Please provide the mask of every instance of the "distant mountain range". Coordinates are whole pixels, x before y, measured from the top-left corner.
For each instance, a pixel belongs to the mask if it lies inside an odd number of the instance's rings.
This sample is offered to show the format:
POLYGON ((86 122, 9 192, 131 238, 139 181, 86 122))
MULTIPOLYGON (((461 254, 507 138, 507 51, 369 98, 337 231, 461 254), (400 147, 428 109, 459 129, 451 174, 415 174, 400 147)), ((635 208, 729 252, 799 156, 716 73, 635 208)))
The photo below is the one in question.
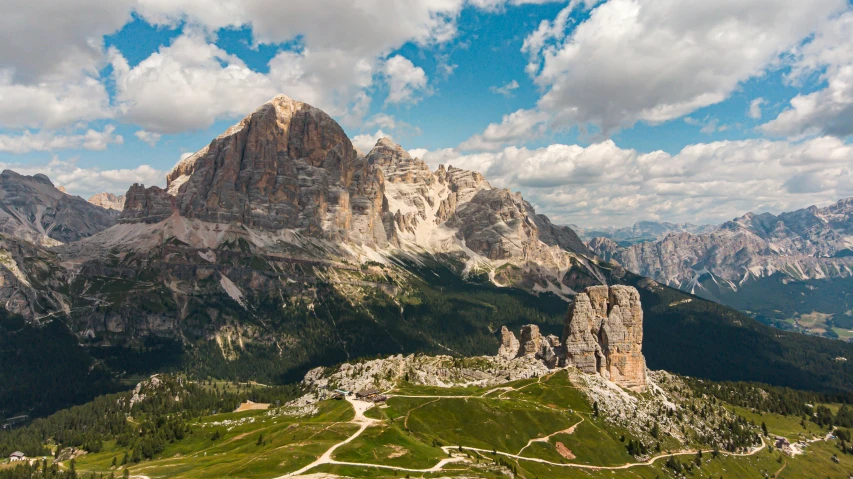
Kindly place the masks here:
POLYGON ((100 207, 113 210, 120 212, 123 210, 125 201, 125 195, 116 195, 112 193, 103 192, 92 196, 86 201, 100 207))
POLYGON ((696 225, 689 223, 678 223, 647 221, 639 221, 630 227, 607 227, 595 229, 585 229, 575 225, 569 225, 585 241, 589 241, 595 238, 607 238, 622 246, 628 246, 632 244, 657 240, 671 233, 688 233, 699 234, 715 230, 719 226, 713 225, 696 225))
POLYGON ((118 221, 118 212, 96 206, 77 196, 72 196, 55 187, 48 177, 44 175, 24 176, 10 170, 4 170, 0 175, 0 232, 26 240, 37 245, 52 246, 75 241, 91 235, 113 226, 118 221))
POLYGON ((705 232, 670 232, 655 240, 632 244, 618 243, 611 238, 599 237, 589 240, 588 245, 597 255, 607 261, 615 261, 627 269, 674 287, 750 312, 761 320, 781 327, 845 338, 853 337, 853 300, 849 293, 853 279, 853 197, 823 208, 810 207, 777 215, 748 213, 705 232))

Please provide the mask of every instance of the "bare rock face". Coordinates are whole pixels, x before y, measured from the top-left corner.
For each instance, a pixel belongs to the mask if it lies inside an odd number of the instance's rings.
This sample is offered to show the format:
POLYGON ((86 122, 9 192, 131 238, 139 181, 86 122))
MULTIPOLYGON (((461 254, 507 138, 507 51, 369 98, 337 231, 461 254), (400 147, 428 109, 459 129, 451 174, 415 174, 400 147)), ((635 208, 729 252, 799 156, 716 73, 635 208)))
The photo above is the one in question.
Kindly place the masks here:
POLYGON ((177 211, 175 198, 165 190, 156 186, 145 188, 144 185, 134 184, 130 188, 125 196, 125 201, 124 208, 120 217, 120 222, 125 223, 157 223, 169 217, 177 211))
POLYGON ((521 332, 520 347, 519 355, 530 356, 535 356, 539 351, 543 339, 538 326, 533 324, 529 324, 522 327, 521 332))
POLYGON ((65 297, 56 291, 66 288, 69 281, 67 271, 59 265, 55 254, 46 249, 16 237, 0 234, 0 303, 6 310, 22 316, 28 320, 38 320, 44 317, 69 313, 70 307, 65 297))
POLYGON ((501 344, 498 353, 499 356, 505 359, 514 359, 518 354, 520 345, 514 334, 505 327, 507 326, 502 326, 501 331, 501 344))
POLYGON ((22 175, 10 170, 5 170, 0 175, 0 233, 23 239, 37 245, 50 246, 71 242, 93 235, 114 225, 117 219, 117 213, 91 204, 77 196, 70 195, 56 188, 47 176, 40 174, 30 176, 22 175))
MULTIPOLYGON (((340 126, 323 111, 281 95, 274 98, 210 143, 207 147, 179 163, 167 177, 166 193, 174 197, 175 208, 181 216, 217 223, 243 225, 266 230, 299 229, 312 236, 331 240, 381 246, 388 244, 384 217, 384 178, 380 169, 371 167, 365 157, 359 155, 340 126)), ((122 216, 123 221, 152 221, 166 213, 162 190, 142 195, 128 193, 126 208, 136 211, 122 216), (148 202, 142 208, 134 201, 145 198, 148 202)))
POLYGON ((534 208, 518 193, 513 193, 506 189, 480 189, 464 205, 460 206, 447 224, 459 229, 457 236, 464 240, 468 247, 479 254, 492 260, 521 259, 547 263, 554 260, 551 248, 586 255, 590 254, 588 249, 569 227, 555 227, 545 216, 536 214, 534 208))
POLYGON ((504 326, 501 330, 501 344, 498 352, 498 356, 505 359, 522 358, 531 358, 539 360, 549 369, 557 368, 560 357, 560 339, 553 335, 542 336, 538 326, 531 323, 522 327, 520 334, 520 340, 517 340, 515 335, 504 326))
MULTIPOLYGON (((112 193, 104 192, 92 196, 87 201, 92 204, 103 208, 121 212, 124 207, 125 199, 125 195, 116 195, 112 193)), ((64 191, 61 186, 59 191, 64 191)))
POLYGON ((646 371, 645 362, 642 352, 642 327, 643 315, 638 291, 633 287, 617 285, 617 286, 598 286, 590 287, 577 295, 567 314, 562 341, 567 365, 572 365, 584 372, 592 374, 596 373, 623 387, 639 391, 645 389, 646 381, 646 371))

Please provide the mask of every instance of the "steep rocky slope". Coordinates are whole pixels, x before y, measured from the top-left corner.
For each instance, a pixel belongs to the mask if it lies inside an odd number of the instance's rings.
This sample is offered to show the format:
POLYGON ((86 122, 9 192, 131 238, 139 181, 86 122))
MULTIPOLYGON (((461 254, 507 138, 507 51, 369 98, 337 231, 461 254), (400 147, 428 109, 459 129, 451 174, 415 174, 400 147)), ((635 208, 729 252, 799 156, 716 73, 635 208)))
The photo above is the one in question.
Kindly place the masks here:
POLYGON ((79 197, 69 195, 55 187, 48 177, 44 175, 24 176, 10 170, 4 170, 0 175, 0 232, 17 237, 38 245, 51 246, 74 241, 87 237, 104 230, 115 224, 118 216, 117 212, 93 205, 79 197))

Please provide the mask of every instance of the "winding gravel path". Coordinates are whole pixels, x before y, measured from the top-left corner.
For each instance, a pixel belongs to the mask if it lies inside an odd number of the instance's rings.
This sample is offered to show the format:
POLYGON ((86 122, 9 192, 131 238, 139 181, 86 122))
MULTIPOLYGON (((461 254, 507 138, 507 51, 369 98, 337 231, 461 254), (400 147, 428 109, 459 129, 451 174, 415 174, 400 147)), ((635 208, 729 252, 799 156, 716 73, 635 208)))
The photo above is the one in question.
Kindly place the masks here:
MULTIPOLYGON (((388 465, 339 461, 332 458, 333 453, 340 447, 351 442, 364 432, 368 427, 383 421, 366 417, 364 413, 375 405, 371 402, 355 400, 351 397, 345 399, 352 405, 355 412, 355 417, 350 423, 360 425, 359 430, 346 439, 333 445, 315 461, 297 470, 274 479, 299 476, 316 467, 326 464, 372 468, 410 472, 424 473, 441 471, 446 464, 467 461, 467 458, 458 456, 441 459, 436 465, 427 469, 414 469, 388 465)), ((519 460, 528 461, 559 467, 566 467, 591 470, 619 470, 652 465, 659 460, 675 456, 692 455, 700 451, 698 448, 655 456, 644 462, 631 463, 615 466, 600 466, 572 463, 558 463, 538 458, 520 456, 522 452, 534 442, 545 442, 552 436, 562 433, 572 433, 578 425, 584 422, 584 417, 578 422, 569 428, 555 432, 547 436, 532 439, 516 454, 498 451, 494 451, 494 454, 519 460)), ((457 445, 440 448, 448 455, 455 451, 462 451, 467 450, 481 453, 492 454, 492 450, 457 445)), ((392 395, 396 397, 450 399, 461 399, 480 398, 484 396, 465 396, 415 395, 392 395)), ((720 451, 720 454, 734 457, 751 456, 764 449, 766 445, 762 437, 762 444, 744 453, 735 453, 720 451)), ((510 388, 496 397, 502 399, 503 395, 511 391, 519 390, 540 382, 540 377, 537 382, 531 383, 517 389, 510 388)), ((703 453, 710 453, 712 450, 702 450, 703 453)), ((488 394, 491 390, 483 394, 488 394)))
MULTIPOLYGON (((658 460, 674 456, 691 455, 695 454, 700 451, 691 449, 673 453, 668 453, 655 456, 645 462, 629 463, 617 466, 599 466, 571 463, 559 463, 537 458, 525 457, 515 454, 507 453, 495 450, 495 454, 520 460, 530 461, 560 467, 566 467, 595 470, 620 470, 643 466, 649 466, 653 464, 658 460)), ((750 456, 755 454, 767 447, 762 437, 762 445, 744 453, 718 452, 722 455, 735 457, 750 456)), ((460 446, 445 446, 441 448, 447 452, 450 450, 468 450, 490 454, 494 451, 479 448, 460 446)), ((703 454, 713 452, 710 450, 702 450, 703 454)))

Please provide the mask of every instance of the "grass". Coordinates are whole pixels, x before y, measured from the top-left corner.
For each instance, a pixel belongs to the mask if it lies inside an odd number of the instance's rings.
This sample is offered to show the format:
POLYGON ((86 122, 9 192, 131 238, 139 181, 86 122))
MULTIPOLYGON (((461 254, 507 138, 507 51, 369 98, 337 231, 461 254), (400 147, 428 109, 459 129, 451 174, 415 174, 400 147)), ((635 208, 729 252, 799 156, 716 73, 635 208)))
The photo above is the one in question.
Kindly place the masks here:
POLYGON ((753 422, 758 425, 765 423, 768 429, 771 434, 783 436, 791 440, 797 440, 801 437, 808 438, 825 435, 826 431, 822 429, 816 424, 810 421, 805 421, 805 429, 801 424, 801 418, 796 416, 784 416, 779 414, 767 413, 756 413, 746 408, 730 406, 729 409, 748 420, 753 422))
POLYGON ((570 462, 582 464, 601 465, 608 466, 636 462, 633 456, 628 454, 625 444, 618 439, 624 433, 612 427, 604 427, 602 420, 587 420, 576 427, 573 434, 559 434, 552 437, 550 443, 562 442, 578 458, 570 462))
MULTIPOLYGON (((440 388, 403 385, 398 389, 415 396, 432 396, 447 392, 450 397, 391 397, 386 407, 370 409, 367 415, 378 420, 352 441, 337 448, 332 459, 348 462, 427 470, 447 456, 440 446, 477 447, 487 452, 463 451, 472 458, 469 462, 448 464, 442 471, 434 473, 406 472, 367 466, 323 465, 308 472, 370 478, 401 477, 466 477, 497 478, 506 476, 496 462, 500 460, 512 465, 518 478, 674 478, 663 458, 650 465, 636 464, 620 437, 630 433, 591 415, 591 405, 563 371, 544 378, 514 382, 515 391, 502 388, 440 388), (544 459, 555 463, 601 466, 636 465, 626 469, 600 470, 551 465, 491 454, 491 450, 516 454, 523 448, 523 457, 544 459), (555 449, 559 441, 577 457, 566 460, 555 449), (547 441, 527 443, 531 439, 552 435, 547 441), (557 433, 572 426, 576 426, 571 434, 557 433)), ((319 403, 317 413, 298 418, 265 411, 228 412, 205 417, 191 423, 191 433, 185 440, 168 445, 166 451, 155 460, 129 465, 130 475, 185 478, 219 477, 260 479, 278 477, 309 464, 331 447, 355 433, 354 412, 348 402, 331 400, 319 403), (218 440, 211 440, 216 429, 222 434, 218 440)), ((779 473, 780 478, 818 477, 843 478, 853 471, 853 456, 841 454, 832 441, 811 443, 804 454, 792 459, 768 448, 750 457, 704 455, 700 466, 685 476, 691 478, 764 478, 779 473), (839 464, 831 461, 832 454, 839 454, 839 464)), ((757 424, 764 422, 771 433, 797 439, 802 431, 807 437, 824 434, 813 422, 803 429, 799 418, 770 414, 758 414, 742 408, 729 408, 757 424)), ((122 473, 109 467, 114 457, 120 462, 125 451, 111 442, 105 444, 102 452, 77 458, 77 470, 83 473, 122 473)), ((696 455, 691 453, 678 456, 682 463, 694 462, 696 455)), ((664 447, 681 448, 666 441, 664 447)))
MULTIPOLYGON (((359 428, 348 422, 355 416, 348 402, 326 401, 319 404, 319 412, 309 417, 269 416, 266 411, 251 411, 219 414, 205 417, 193 424, 188 438, 168 445, 165 452, 155 460, 129 465, 130 473, 158 477, 200 478, 205 477, 237 477, 254 478, 273 477, 309 464, 334 444, 347 438, 359 428), (215 430, 219 430, 223 436, 215 441, 211 439, 215 430), (237 421, 237 425, 224 423, 237 421)), ((113 456, 120 462, 126 451, 107 442, 102 452, 77 458, 78 471, 110 474, 113 456)))
POLYGON ((592 413, 592 408, 583 393, 572 385, 566 371, 560 371, 543 379, 542 382, 532 383, 528 386, 518 390, 509 392, 503 396, 510 398, 529 400, 550 407, 566 409, 587 413, 592 413))
POLYGON ((426 469, 430 468, 447 456, 440 448, 429 445, 403 430, 397 424, 370 427, 355 440, 337 450, 334 455, 335 460, 350 462, 369 463, 389 465, 413 469, 426 469))
MULTIPOLYGON (((469 399, 443 399, 423 403, 418 409, 411 409, 407 423, 408 429, 417 436, 428 441, 435 439, 449 445, 459 445, 516 452, 522 448, 531 437, 539 437, 567 428, 573 424, 571 416, 564 412, 552 410, 546 407, 488 398, 471 398, 469 399)), ((389 401, 390 409, 395 407, 393 399, 389 401)))
POLYGON ((807 449, 807 453, 799 456, 794 460, 787 460, 787 465, 780 475, 778 479, 790 479, 810 477, 817 478, 825 478, 848 477, 853 471, 853 456, 841 454, 832 443, 820 441, 811 444, 807 449), (833 454, 837 455, 839 463, 834 463, 831 458, 833 454))

